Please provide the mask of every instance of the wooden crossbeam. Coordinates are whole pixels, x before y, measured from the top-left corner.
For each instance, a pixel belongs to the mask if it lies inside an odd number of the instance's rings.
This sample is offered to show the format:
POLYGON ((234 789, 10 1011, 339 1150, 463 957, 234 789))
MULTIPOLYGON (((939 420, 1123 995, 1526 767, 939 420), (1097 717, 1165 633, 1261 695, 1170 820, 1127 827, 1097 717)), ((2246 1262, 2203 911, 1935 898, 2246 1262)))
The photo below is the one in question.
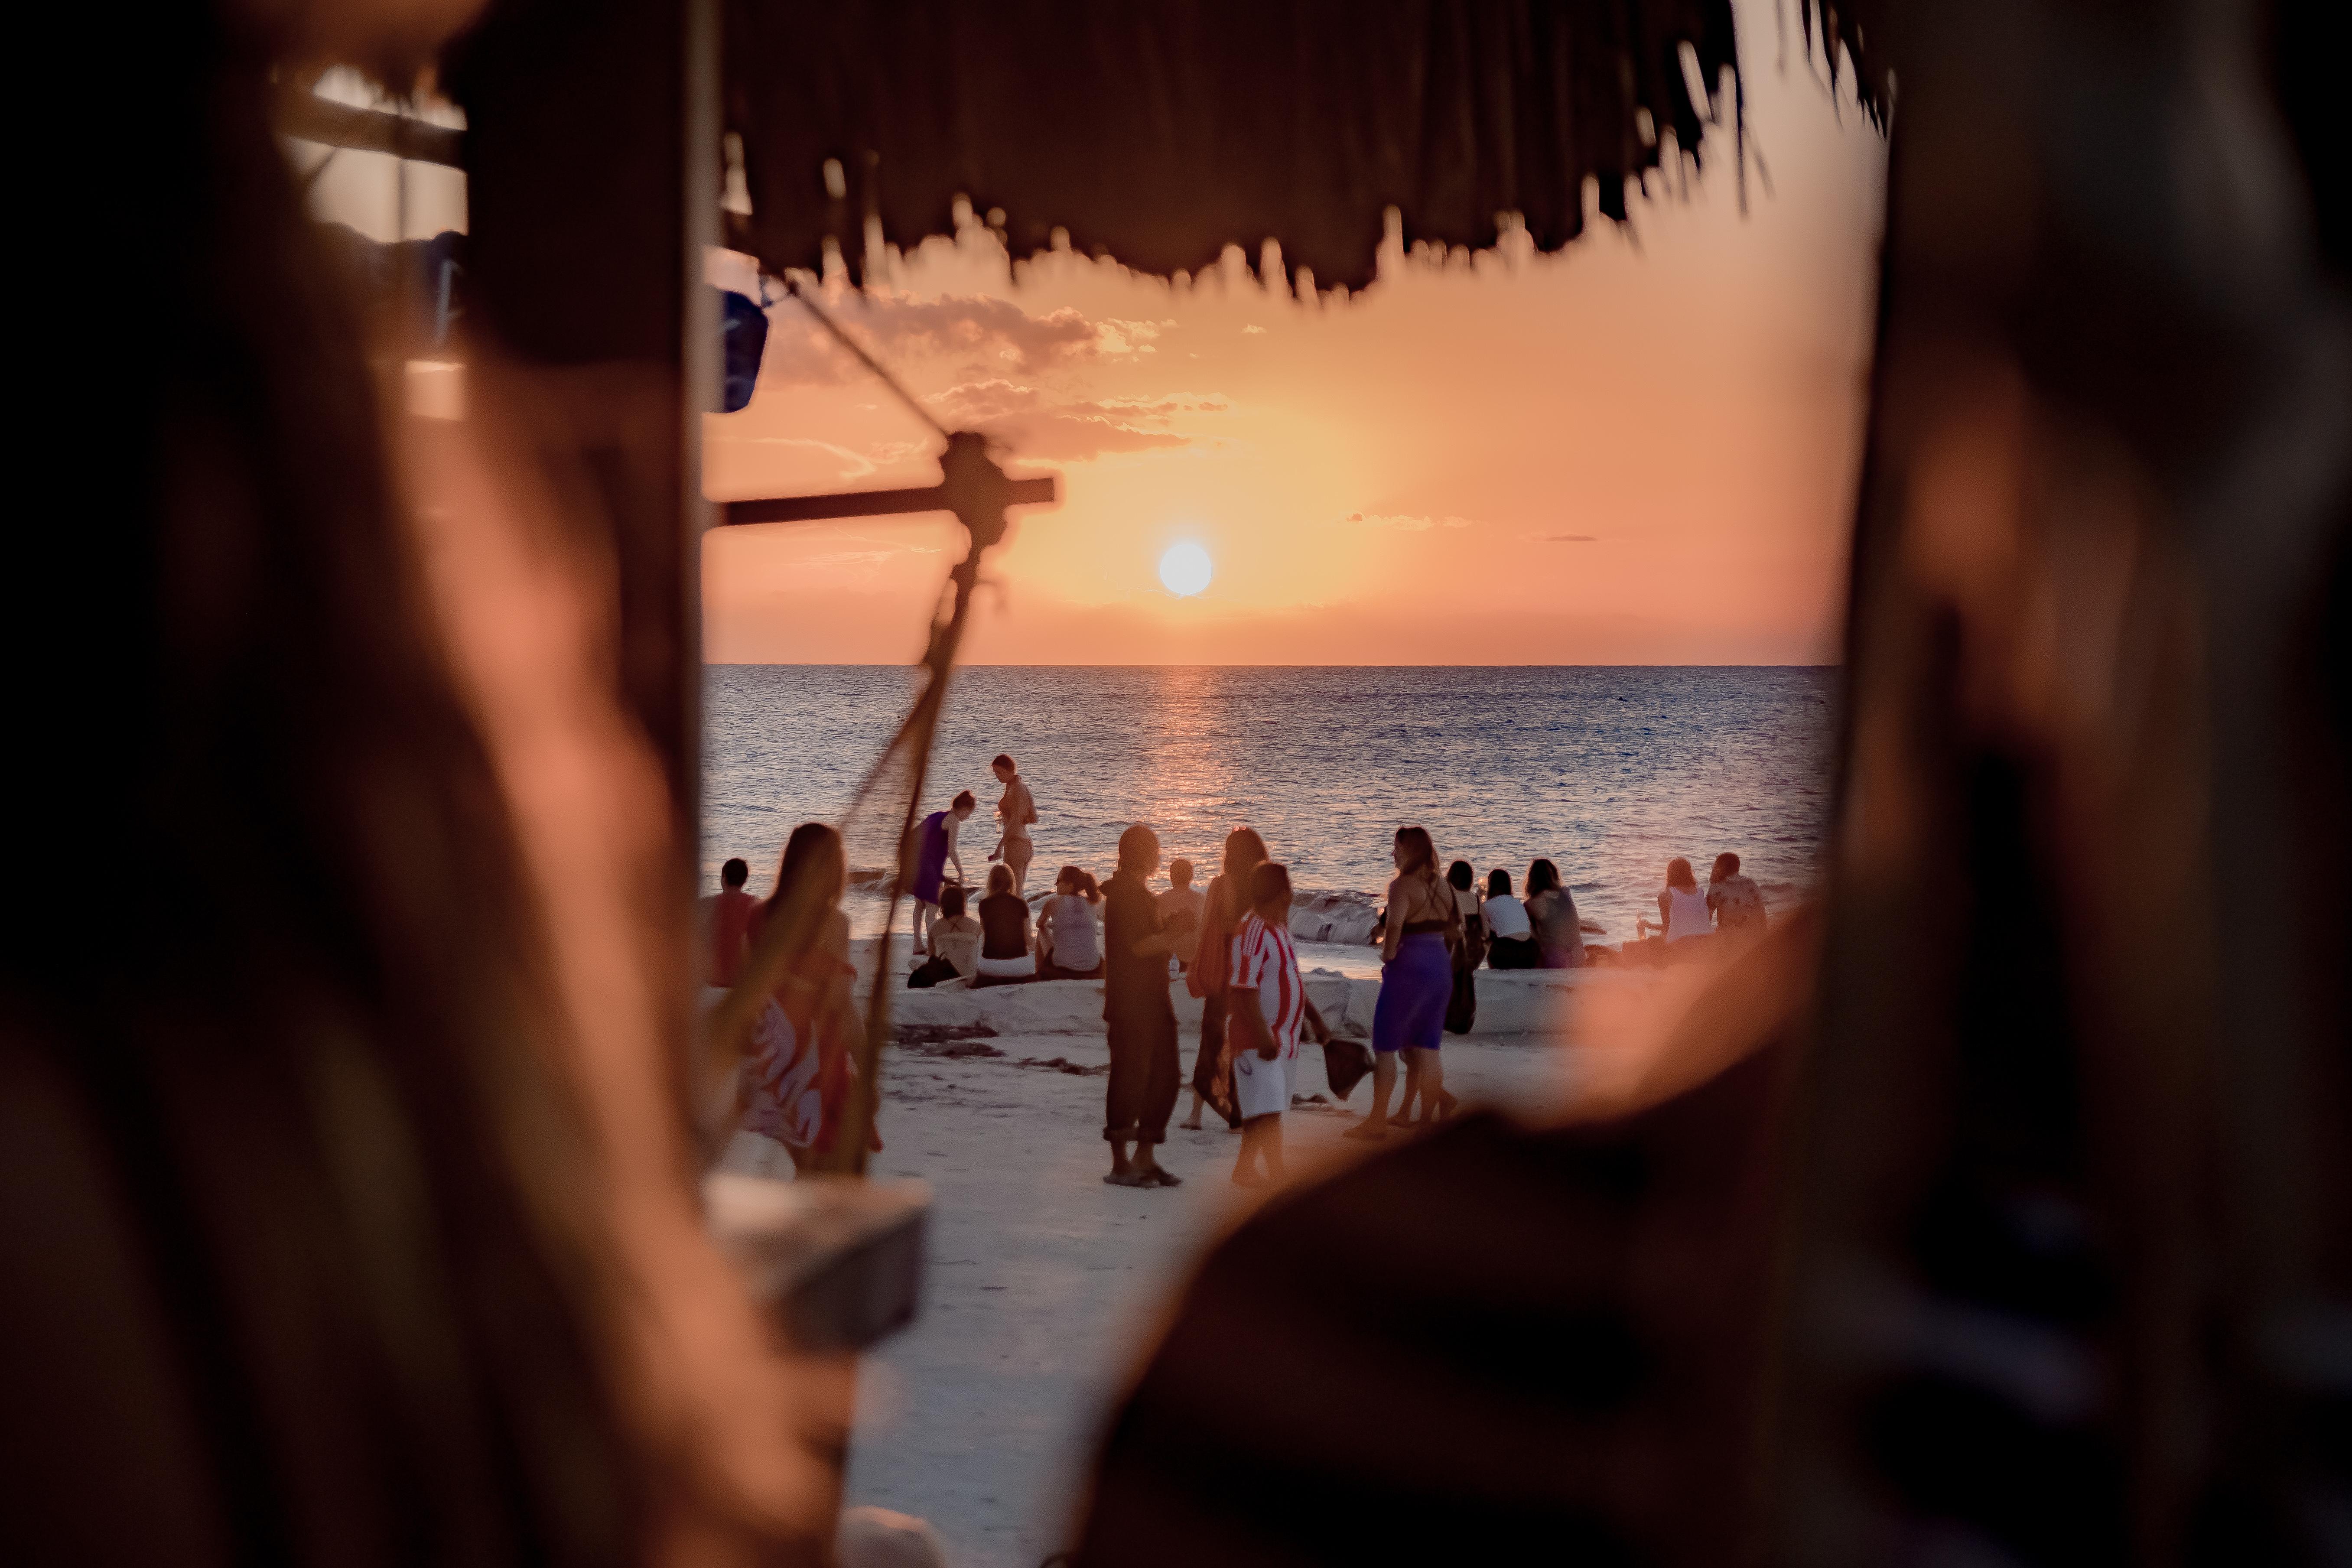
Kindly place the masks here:
POLYGON ((336 147, 388 153, 403 159, 463 168, 464 132, 395 114, 343 105, 300 89, 280 95, 273 118, 278 133, 336 147))
MULTIPOLYGON (((950 503, 949 489, 945 484, 929 487, 844 492, 833 494, 726 502, 721 514, 721 525, 793 522, 854 517, 906 514, 956 510, 950 503)), ((1055 476, 1006 480, 1003 496, 1004 505, 1054 504, 1059 499, 1055 476)))

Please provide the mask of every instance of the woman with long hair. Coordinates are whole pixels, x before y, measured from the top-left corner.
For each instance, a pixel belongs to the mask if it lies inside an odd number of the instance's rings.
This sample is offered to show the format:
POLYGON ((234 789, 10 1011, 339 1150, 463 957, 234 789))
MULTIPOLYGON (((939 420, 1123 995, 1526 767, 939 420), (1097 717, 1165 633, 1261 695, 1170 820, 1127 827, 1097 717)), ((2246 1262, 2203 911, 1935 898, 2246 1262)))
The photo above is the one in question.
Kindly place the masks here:
POLYGON ((1374 1140, 1387 1135, 1389 1100, 1395 1084, 1397 1055, 1403 1052, 1410 1075, 1406 1104, 1419 1094, 1423 1125, 1451 1113, 1455 1099, 1444 1090, 1439 1050, 1454 972, 1452 951, 1461 941, 1461 917, 1454 889, 1440 871, 1434 846, 1425 827, 1409 825, 1396 830, 1391 854, 1398 873, 1389 885, 1383 918, 1382 975, 1372 1035, 1375 1058, 1372 1112, 1346 1136, 1374 1140))
POLYGON ((1548 859, 1538 858, 1529 865, 1526 888, 1526 907, 1541 967, 1550 969, 1582 967, 1586 963, 1580 917, 1570 890, 1563 884, 1555 865, 1548 859))
POLYGON ((1096 906, 1102 897, 1095 877, 1078 866, 1065 866, 1057 875, 1055 893, 1045 900, 1037 923, 1037 976, 1040 980, 1103 978, 1102 949, 1096 920, 1096 906))
POLYGON ((754 944, 772 921, 786 922, 791 951, 769 1010, 755 1027, 746 1079, 743 1129, 782 1143, 798 1167, 833 1146, 853 1070, 849 1047, 856 1032, 847 917, 838 905, 846 886, 846 853, 839 833, 826 824, 808 822, 794 827, 782 855, 774 889, 751 915, 748 934, 754 944))
MULTIPOLYGON (((1672 951, 1678 945, 1711 936, 1714 932, 1713 915, 1706 894, 1698 887, 1690 861, 1678 856, 1670 860, 1665 876, 1665 886, 1657 896, 1665 950, 1672 951)), ((1678 959, 1698 950, 1687 948, 1673 955, 1678 959)))
POLYGON ((1225 991, 1230 971, 1229 939, 1250 912, 1251 873, 1271 858, 1261 836, 1246 826, 1234 828, 1224 839, 1223 868, 1207 889, 1195 954, 1186 975, 1188 991, 1203 1001, 1202 1028, 1192 1080, 1192 1099, 1189 1116, 1180 1126, 1199 1131, 1203 1102, 1213 1103, 1231 1126, 1239 1127, 1240 1120, 1232 1099, 1224 1058, 1226 1030, 1225 991))

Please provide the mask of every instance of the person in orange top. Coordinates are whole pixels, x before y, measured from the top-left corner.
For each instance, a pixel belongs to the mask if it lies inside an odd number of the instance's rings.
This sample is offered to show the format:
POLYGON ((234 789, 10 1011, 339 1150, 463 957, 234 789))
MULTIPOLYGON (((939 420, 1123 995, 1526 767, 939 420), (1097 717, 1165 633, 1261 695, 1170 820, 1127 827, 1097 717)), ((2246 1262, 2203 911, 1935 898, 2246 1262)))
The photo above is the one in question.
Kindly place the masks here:
POLYGON ((700 900, 700 925, 706 951, 706 984, 729 988, 737 981, 748 949, 750 923, 758 903, 745 889, 749 873, 748 861, 737 857, 727 860, 721 869, 721 892, 700 900))

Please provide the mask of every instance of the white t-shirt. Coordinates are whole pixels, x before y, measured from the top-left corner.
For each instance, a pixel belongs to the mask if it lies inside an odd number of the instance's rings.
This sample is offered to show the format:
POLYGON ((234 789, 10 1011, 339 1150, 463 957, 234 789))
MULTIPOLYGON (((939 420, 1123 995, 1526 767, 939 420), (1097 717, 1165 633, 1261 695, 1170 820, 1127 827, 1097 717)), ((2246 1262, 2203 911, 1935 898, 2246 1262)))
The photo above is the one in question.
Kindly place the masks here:
POLYGON ((1482 909, 1489 938, 1519 939, 1531 935, 1532 926, 1522 901, 1515 895, 1490 895, 1484 902, 1482 909))

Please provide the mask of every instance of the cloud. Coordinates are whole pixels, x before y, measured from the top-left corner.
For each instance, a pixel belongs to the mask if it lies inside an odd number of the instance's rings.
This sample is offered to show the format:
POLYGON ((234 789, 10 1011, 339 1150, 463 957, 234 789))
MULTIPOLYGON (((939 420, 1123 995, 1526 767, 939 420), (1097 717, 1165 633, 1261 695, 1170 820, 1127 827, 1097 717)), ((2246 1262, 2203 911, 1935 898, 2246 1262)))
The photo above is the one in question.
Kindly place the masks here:
POLYGON ((1420 532, 1440 528, 1460 529, 1471 526, 1472 520, 1454 515, 1433 516, 1394 514, 1371 514, 1359 511, 1351 513, 1341 520, 1343 523, 1384 528, 1399 531, 1420 532))
POLYGON ((1240 330, 1244 335, 1250 335, 1254 334, 1262 335, 1265 333, 1267 330, 1262 326, 1255 324, 1244 325, 1240 330))
POLYGON ((784 563, 795 574, 829 574, 858 583, 873 581, 883 563, 906 556, 922 556, 941 553, 938 547, 830 529, 799 531, 790 537, 782 552, 784 563))
POLYGON ((1561 533, 1539 536, 1532 536, 1544 542, 1575 543, 1598 542, 1597 536, 1570 533, 1561 533))
POLYGON ((929 448, 930 443, 919 441, 877 442, 863 453, 841 445, 815 438, 767 436, 738 436, 722 431, 705 437, 709 443, 745 446, 799 447, 826 453, 840 460, 840 477, 845 479, 864 478, 929 448))
POLYGON ((1097 350, 1103 354, 1152 353, 1157 352, 1152 341, 1160 337, 1164 330, 1177 325, 1173 320, 1157 321, 1108 318, 1096 324, 1097 350))
MULTIPOLYGON (((828 312, 849 336, 888 367, 914 358, 967 353, 985 364, 1005 366, 1027 374, 1099 355, 1150 351, 1146 339, 1159 335, 1162 323, 1115 320, 1097 324, 1070 306, 1034 317, 1011 300, 982 296, 947 296, 933 300, 876 298, 864 301, 845 294, 828 306, 828 312)), ((802 310, 789 303, 771 310, 772 331, 762 367, 762 379, 781 383, 833 384, 865 374, 849 354, 802 310)))
POLYGON ((979 429, 1003 441, 1018 458, 1075 462, 1107 453, 1183 447, 1192 438, 1170 427, 1177 416, 1224 413, 1231 405, 1214 395, 1174 394, 1156 398, 1049 401, 1039 389, 999 377, 963 384, 928 399, 952 426, 979 429))

